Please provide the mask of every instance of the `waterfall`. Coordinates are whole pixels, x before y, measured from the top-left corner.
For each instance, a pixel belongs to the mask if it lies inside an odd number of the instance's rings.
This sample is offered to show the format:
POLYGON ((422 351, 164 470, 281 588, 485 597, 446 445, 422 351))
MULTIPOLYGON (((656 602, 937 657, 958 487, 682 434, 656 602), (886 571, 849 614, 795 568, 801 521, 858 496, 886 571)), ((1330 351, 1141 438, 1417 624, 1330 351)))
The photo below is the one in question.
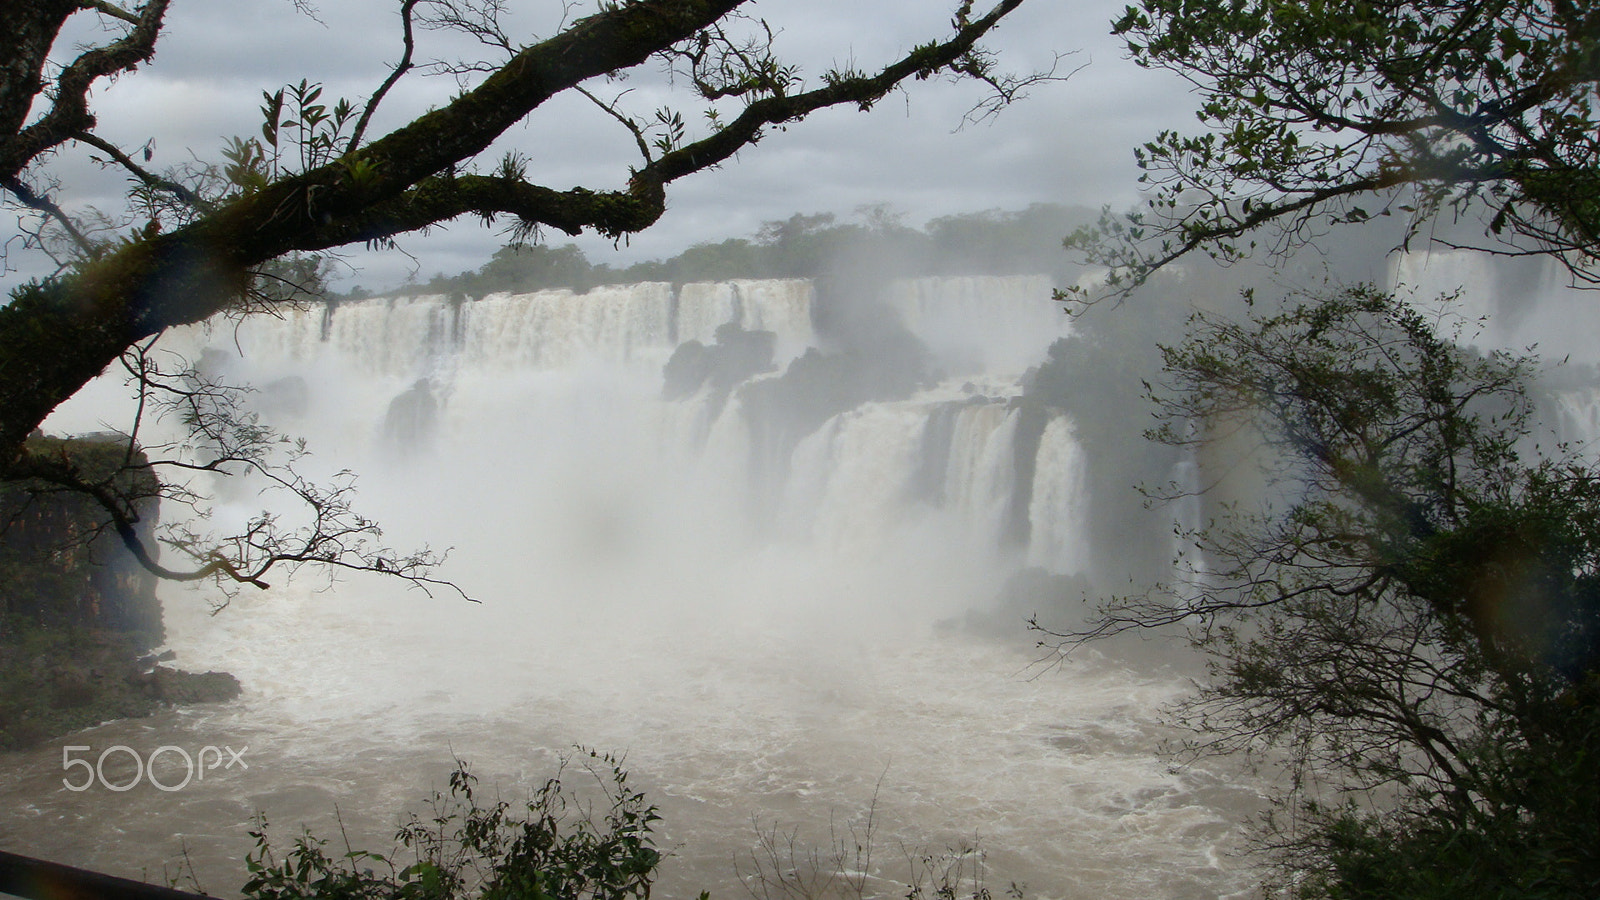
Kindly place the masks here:
POLYGON ((350 365, 353 372, 404 377, 426 375, 430 366, 448 352, 455 329, 456 308, 442 296, 397 300, 369 300, 339 306, 327 317, 325 349, 350 365))
POLYGON ((1084 573, 1089 567, 1088 483, 1085 476, 1083 454, 1070 419, 1058 415, 1048 423, 1041 439, 1029 516, 1032 527, 1028 558, 1029 564, 1060 573, 1084 573))
MULTIPOLYGON (((790 280, 501 293, 482 298, 371 298, 174 331, 161 346, 262 389, 246 398, 267 424, 310 442, 301 466, 315 479, 347 466, 361 475, 356 501, 394 547, 454 547, 441 576, 459 581, 482 605, 422 595, 383 577, 318 580, 310 569, 238 596, 214 617, 203 597, 171 584, 162 593, 178 665, 234 672, 246 693, 229 706, 107 726, 70 740, 94 750, 249 747, 248 772, 208 774, 181 794, 137 790, 114 797, 62 791, 60 745, 0 761, 0 828, 18 850, 116 872, 150 870, 179 854, 210 886, 239 884, 250 811, 382 851, 402 810, 416 809, 454 753, 509 795, 550 776, 553 755, 576 744, 626 752, 639 783, 662 808, 662 842, 673 847, 656 892, 666 898, 747 890, 728 863, 751 850, 750 827, 802 828, 801 846, 827 846, 831 826, 870 808, 881 847, 947 846, 981 830, 990 871, 1051 896, 1166 898, 1235 895, 1249 882, 1229 864, 1240 820, 1258 810, 1256 790, 1218 762, 1172 771, 1150 749, 1170 737, 1153 713, 1187 689, 1181 678, 1102 664, 1093 654, 1060 663, 1066 677, 1026 678, 1037 659, 1017 609, 1001 608, 1000 590, 1024 564, 1069 574, 1089 568, 1086 476, 1072 424, 1025 395, 1021 375, 1066 327, 1042 278, 908 279, 869 299, 790 280), (919 373, 884 379, 868 335, 831 332, 852 319, 816 304, 874 300, 869 331, 919 373), (725 325, 773 336, 776 372, 708 351, 725 325), (665 366, 691 340, 708 350, 698 360, 735 385, 691 378, 667 398, 665 366)), ((211 523, 237 526, 270 502, 240 487, 212 490, 211 523)), ((52 428, 92 431, 105 416, 94 406, 63 410, 52 428)))
POLYGON ((1050 344, 1070 332, 1070 321, 1051 300, 1052 290, 1049 280, 1041 276, 975 276, 904 279, 890 284, 888 304, 899 313, 906 327, 951 366, 951 372, 997 372, 1020 373, 1030 365, 1037 364, 1050 344))
POLYGON ((975 533, 987 546, 998 546, 1002 538, 1013 493, 1012 489, 1015 477, 1013 447, 1019 416, 1018 412, 1000 403, 984 403, 966 407, 957 414, 945 486, 946 503, 971 522, 975 533))
POLYGON ((1594 458, 1600 450, 1600 386, 1574 387, 1553 392, 1554 408, 1545 417, 1552 420, 1551 427, 1557 441, 1570 446, 1588 458, 1594 458))
POLYGON ((1507 258, 1483 251, 1426 249, 1393 254, 1389 264, 1389 286, 1411 296, 1418 311, 1437 320, 1441 336, 1484 351, 1503 350, 1522 355, 1532 349, 1547 361, 1567 358, 1588 363, 1600 362, 1592 336, 1600 326, 1600 307, 1595 303, 1592 291, 1574 286, 1571 274, 1557 259, 1545 255, 1507 258), (1456 300, 1445 303, 1438 298, 1458 293, 1456 300))
POLYGON ((835 418, 798 446, 785 497, 786 517, 792 522, 810 522, 811 537, 831 552, 855 556, 879 552, 903 516, 927 418, 926 411, 910 404, 870 404, 835 418))
POLYGON ((1192 587, 1202 587, 1210 573, 1207 561, 1194 539, 1204 524, 1201 491, 1202 487, 1200 466, 1192 451, 1174 464, 1170 481, 1176 487, 1177 495, 1172 501, 1174 574, 1178 583, 1192 587))
POLYGON ((481 369, 561 368, 592 362, 619 364, 642 361, 659 365, 671 348, 672 296, 670 284, 649 283, 637 285, 597 288, 581 296, 565 290, 518 294, 495 294, 476 302, 463 304, 464 318, 462 356, 468 364, 481 369))
POLYGON ((787 477, 780 516, 784 533, 808 537, 841 553, 873 553, 907 532, 925 538, 929 529, 940 529, 958 546, 947 548, 950 553, 987 561, 1002 549, 1005 524, 1014 493, 1013 442, 1019 415, 1002 402, 975 400, 949 382, 903 401, 871 403, 831 419, 796 446, 787 477))
MULTIPOLYGON (((570 481, 619 479, 606 461, 680 485, 712 483, 745 518, 737 527, 811 541, 831 552, 860 556, 933 526, 977 561, 998 558, 1012 520, 1034 523, 1027 562, 1065 572, 1086 567, 1081 462, 1065 421, 1052 422, 1040 444, 1032 495, 1017 473, 1018 377, 1066 327, 1041 276, 906 279, 889 283, 884 298, 951 379, 902 399, 874 400, 843 411, 785 441, 767 425, 757 433, 738 389, 722 401, 707 390, 672 401, 660 400, 662 367, 676 347, 689 341, 714 342, 722 325, 775 334, 777 372, 752 375, 746 385, 778 378, 789 362, 828 340, 815 323, 816 289, 799 279, 606 286, 581 294, 568 290, 498 293, 476 300, 430 295, 304 305, 276 318, 255 315, 236 325, 182 328, 162 340, 191 358, 206 356, 227 376, 264 385, 248 401, 286 431, 311 437, 313 449, 362 471, 367 454, 384 466, 437 451, 441 459, 515 446, 527 466, 543 465, 570 481)), ((515 481, 540 496, 543 476, 519 466, 515 481)), ((654 484, 643 491, 644 499, 669 492, 654 484)))
POLYGON ((811 281, 802 279, 742 280, 711 283, 692 283, 684 285, 678 297, 677 338, 679 343, 695 340, 707 345, 713 341, 716 329, 725 324, 734 324, 746 331, 772 331, 777 337, 777 360, 780 364, 788 362, 817 341, 812 319, 815 294, 811 281))
POLYGON ((1395 254, 1390 263, 1390 284, 1399 290, 1411 292, 1414 305, 1424 314, 1438 318, 1447 335, 1459 326, 1464 329, 1463 337, 1471 344, 1478 338, 1478 320, 1488 318, 1496 305, 1494 260, 1487 255, 1466 250, 1423 250, 1395 254), (1444 303, 1440 298, 1452 296, 1456 298, 1444 303))

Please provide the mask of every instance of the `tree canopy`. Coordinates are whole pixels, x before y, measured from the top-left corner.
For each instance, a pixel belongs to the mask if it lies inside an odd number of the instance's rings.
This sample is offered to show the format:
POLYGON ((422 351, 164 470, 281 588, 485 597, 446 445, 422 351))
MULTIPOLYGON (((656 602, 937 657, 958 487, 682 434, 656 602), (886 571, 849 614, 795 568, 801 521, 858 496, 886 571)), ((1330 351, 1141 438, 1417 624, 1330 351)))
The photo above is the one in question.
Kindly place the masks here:
POLYGON ((1155 188, 1145 210, 1126 218, 1110 217, 1070 241, 1111 267, 1115 284, 1139 284, 1152 270, 1197 250, 1226 261, 1250 255, 1263 241, 1275 252, 1313 240, 1331 226, 1393 215, 1406 221, 1410 237, 1428 221, 1479 218, 1484 227, 1481 237, 1456 241, 1430 231, 1430 237, 1512 254, 1553 253, 1583 282, 1595 282, 1600 244, 1600 136, 1594 103, 1600 64, 1600 12, 1587 3, 1564 0, 1430 0, 1289 3, 1272 0, 1145 0, 1127 9, 1114 25, 1138 65, 1173 71, 1197 86, 1202 133, 1165 130, 1136 153, 1144 180, 1155 188))
POLYGON ((837 221, 833 214, 795 214, 783 220, 766 222, 752 238, 728 238, 716 243, 697 244, 671 258, 639 262, 622 268, 591 262, 576 245, 508 244, 477 270, 450 276, 440 273, 425 283, 405 286, 397 290, 479 297, 498 291, 522 292, 556 287, 584 291, 597 285, 663 281, 677 284, 756 278, 825 278, 843 271, 869 271, 874 275, 918 276, 952 274, 1051 272, 1062 282, 1077 275, 1077 268, 1059 251, 1059 234, 1094 219, 1093 210, 1038 202, 1021 211, 994 210, 936 218, 920 229, 909 228, 873 206, 857 212, 863 221, 837 221))
MULTIPOLYGON (((1600 783, 1594 763, 1600 731, 1600 473, 1582 451, 1531 440, 1533 357, 1467 350, 1462 318, 1428 314, 1379 287, 1355 286, 1302 294, 1233 319, 1213 311, 1194 316, 1186 339, 1162 348, 1165 376, 1150 392, 1163 422, 1150 436, 1190 454, 1205 481, 1171 486, 1174 495, 1204 502, 1208 518, 1170 584, 1102 603, 1097 620, 1057 637, 1071 644, 1128 631, 1178 626, 1209 659, 1210 671, 1178 716, 1198 729, 1194 751, 1270 750, 1289 762, 1290 786, 1260 836, 1279 856, 1288 896, 1328 898, 1585 897, 1600 878, 1600 783)), ((1151 194, 1144 210, 1075 232, 1067 241, 1110 269, 1110 292, 1127 295, 1162 267, 1197 251, 1228 264, 1259 254, 1275 261, 1339 228, 1396 220, 1401 247, 1420 237, 1455 248, 1556 259, 1578 284, 1600 282, 1600 139, 1595 116, 1600 10, 1567 0, 1418 0, 1329 2, 1139 0, 1113 24, 1138 64, 1174 72, 1198 88, 1202 133, 1166 130, 1136 152, 1151 194)))
POLYGON ((1070 643, 1138 629, 1182 625, 1211 662, 1210 676, 1179 712, 1197 730, 1200 752, 1286 749, 1295 788, 1284 811, 1300 821, 1268 833, 1301 878, 1303 896, 1449 896, 1449 890, 1495 888, 1482 896, 1565 896, 1600 870, 1593 844, 1595 780, 1577 775, 1600 733, 1600 476, 1579 460, 1525 458, 1532 360, 1503 354, 1477 355, 1440 336, 1440 323, 1373 287, 1311 297, 1236 321, 1214 314, 1197 314, 1187 339, 1163 350, 1167 379, 1152 390, 1162 420, 1152 437, 1215 460, 1229 481, 1207 488, 1216 518, 1190 538, 1204 563, 1197 574, 1135 596, 1111 600, 1070 643), (1416 857, 1454 868, 1429 889, 1409 883, 1416 857))
POLYGON ((510 221, 522 236, 541 229, 622 237, 658 221, 673 181, 727 163, 737 152, 823 108, 844 105, 866 110, 901 84, 941 75, 980 81, 991 89, 985 111, 1007 103, 1034 78, 1004 76, 979 41, 1022 1, 1001 0, 985 12, 964 1, 954 8, 948 34, 915 47, 876 70, 835 69, 808 82, 772 50, 773 29, 744 15, 744 0, 609 0, 548 37, 523 39, 502 26, 503 5, 492 0, 397 0, 396 63, 364 99, 329 101, 313 78, 265 93, 261 134, 232 140, 219 160, 162 172, 146 168, 138 148, 119 147, 97 132, 93 91, 112 79, 133 77, 156 54, 169 19, 169 1, 46 0, 5 6, 0 51, 0 187, 7 205, 38 217, 31 244, 58 257, 58 274, 17 288, 0 312, 0 479, 35 479, 99 498, 126 541, 140 553, 133 506, 63 460, 31 451, 26 439, 55 407, 120 359, 146 392, 161 393, 218 450, 206 461, 155 459, 151 464, 226 471, 230 466, 265 473, 316 511, 316 522, 296 540, 266 539, 271 521, 230 545, 178 541, 197 564, 193 570, 160 569, 170 577, 214 576, 255 584, 272 565, 310 560, 422 577, 433 557, 385 555, 361 544, 376 528, 349 510, 343 486, 319 489, 264 461, 264 431, 229 414, 238 410, 225 387, 160 372, 148 343, 165 329, 225 313, 250 315, 290 301, 299 280, 315 273, 315 254, 354 243, 376 244, 462 216, 510 221), (618 139, 638 149, 637 163, 618 175, 622 189, 547 186, 519 155, 482 159, 498 136, 565 91, 582 94, 616 120, 618 139), (478 41, 483 57, 433 67, 464 85, 454 98, 378 136, 368 130, 398 79, 417 76, 417 34, 428 27, 462 32, 478 41), (65 154, 91 154, 125 171, 133 186, 127 209, 99 231, 71 217, 51 159, 65 154), (654 60, 670 69, 686 104, 701 106, 700 119, 667 108, 644 114, 595 93, 593 86, 654 60), (103 40, 74 48, 71 24, 92 18, 103 40))

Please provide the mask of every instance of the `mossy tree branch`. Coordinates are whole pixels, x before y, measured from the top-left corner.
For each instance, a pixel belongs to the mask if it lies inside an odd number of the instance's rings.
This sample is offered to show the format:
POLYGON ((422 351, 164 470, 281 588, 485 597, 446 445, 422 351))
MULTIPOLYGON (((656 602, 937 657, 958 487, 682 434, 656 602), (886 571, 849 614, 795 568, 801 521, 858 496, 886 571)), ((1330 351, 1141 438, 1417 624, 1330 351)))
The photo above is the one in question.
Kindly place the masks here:
MULTIPOLYGON (((666 187, 678 179, 716 166, 762 138, 768 128, 798 121, 818 109, 845 104, 866 109, 903 82, 944 73, 997 86, 1029 83, 997 80, 977 42, 1023 1, 1002 0, 980 18, 962 3, 947 38, 919 46, 874 74, 829 73, 815 90, 789 93, 790 82, 770 82, 743 95, 744 110, 700 139, 680 145, 669 140, 658 156, 622 175, 623 189, 555 189, 539 184, 511 159, 493 175, 472 171, 473 162, 506 130, 561 93, 658 58, 682 61, 682 46, 731 40, 719 26, 748 0, 637 0, 601 4, 601 11, 521 49, 453 100, 363 145, 364 115, 350 136, 329 135, 329 151, 310 154, 305 171, 281 171, 275 145, 271 169, 252 170, 226 194, 196 190, 177 177, 144 170, 129 154, 95 136, 89 88, 109 76, 127 73, 151 57, 163 26, 167 0, 127 8, 83 0, 43 0, 8 16, 9 31, 0 40, 0 185, 20 185, 48 153, 73 141, 89 144, 135 175, 142 190, 165 194, 185 206, 180 222, 164 223, 153 218, 115 244, 87 247, 67 275, 18 288, 0 312, 0 478, 37 477, 39 461, 30 458, 23 441, 53 410, 137 344, 173 326, 197 322, 224 311, 243 311, 257 267, 286 255, 387 239, 469 214, 488 220, 509 214, 525 229, 546 226, 574 234, 587 229, 618 239, 657 222, 666 207, 666 187), (68 18, 85 10, 121 25, 121 37, 80 53, 49 80, 48 56, 68 18), (26 117, 41 97, 49 101, 30 123, 26 117)), ((369 111, 410 64, 414 0, 401 0, 407 50, 399 67, 371 97, 369 111)), ((34 209, 61 208, 45 191, 32 199, 34 209)))

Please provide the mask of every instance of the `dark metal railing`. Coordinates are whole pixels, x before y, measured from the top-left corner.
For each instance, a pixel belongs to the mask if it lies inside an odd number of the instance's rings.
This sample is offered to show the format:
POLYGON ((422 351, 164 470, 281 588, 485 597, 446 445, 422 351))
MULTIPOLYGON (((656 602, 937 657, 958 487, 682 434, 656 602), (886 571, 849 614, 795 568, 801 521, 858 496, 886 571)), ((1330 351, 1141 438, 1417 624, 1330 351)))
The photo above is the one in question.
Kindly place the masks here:
POLYGON ((203 896, 162 886, 27 857, 0 850, 0 893, 36 900, 207 900, 203 896))

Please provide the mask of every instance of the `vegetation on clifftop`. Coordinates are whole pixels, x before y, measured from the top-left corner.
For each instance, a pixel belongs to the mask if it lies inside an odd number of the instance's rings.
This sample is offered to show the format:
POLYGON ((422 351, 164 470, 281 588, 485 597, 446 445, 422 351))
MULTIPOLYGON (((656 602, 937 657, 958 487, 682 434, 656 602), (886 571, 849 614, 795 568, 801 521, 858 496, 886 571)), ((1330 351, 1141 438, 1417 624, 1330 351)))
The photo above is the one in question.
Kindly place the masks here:
MULTIPOLYGON (((878 206, 858 210, 857 221, 840 221, 833 213, 795 214, 785 220, 766 222, 754 236, 696 245, 669 259, 646 261, 619 268, 590 261, 576 245, 513 244, 502 247, 479 270, 449 276, 439 273, 428 281, 399 288, 398 293, 425 293, 479 297, 499 291, 518 292, 565 288, 583 292, 599 285, 657 281, 676 283, 772 278, 826 278, 845 276, 858 283, 862 277, 1040 273, 1053 275, 1058 282, 1069 282, 1079 269, 1061 251, 1059 236, 1092 221, 1095 213, 1080 207, 1038 203, 1017 211, 992 210, 934 218, 919 230, 905 225, 898 216, 878 206)), ((370 293, 359 286, 345 296, 361 300, 370 293)))

